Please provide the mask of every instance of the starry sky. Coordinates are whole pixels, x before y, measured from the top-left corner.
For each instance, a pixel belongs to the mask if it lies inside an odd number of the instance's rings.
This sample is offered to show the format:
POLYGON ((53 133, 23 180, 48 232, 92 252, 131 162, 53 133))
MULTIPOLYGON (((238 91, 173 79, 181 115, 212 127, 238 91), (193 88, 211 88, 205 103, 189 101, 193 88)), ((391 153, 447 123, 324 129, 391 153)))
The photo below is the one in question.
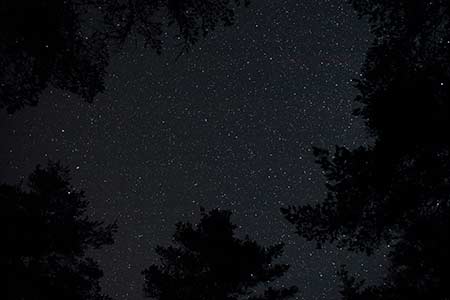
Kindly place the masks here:
POLYGON ((356 91, 350 79, 357 77, 371 38, 367 24, 357 18, 350 8, 339 0, 300 1, 296 0, 272 1, 254 1, 249 9, 239 11, 237 25, 216 31, 197 44, 191 52, 175 60, 179 50, 168 45, 161 56, 134 44, 127 45, 114 55, 108 70, 106 92, 98 96, 93 104, 84 103, 75 96, 50 88, 44 93, 38 106, 24 109, 9 117, 4 111, 0 121, 0 135, 4 143, 0 147, 0 179, 11 184, 28 175, 38 163, 45 164, 47 160, 59 160, 70 167, 74 186, 84 190, 91 204, 89 215, 108 222, 118 219, 119 229, 115 244, 95 253, 105 271, 104 290, 117 299, 143 300, 141 270, 155 262, 154 248, 157 244, 165 245, 169 242, 177 221, 198 221, 199 207, 231 209, 240 234, 247 234, 264 244, 283 241, 287 245, 282 261, 291 264, 291 270, 279 284, 295 284, 301 289, 297 299, 338 299, 335 270, 341 264, 348 264, 357 275, 365 276, 368 271, 383 267, 383 259, 357 256, 331 245, 319 250, 293 233, 294 228, 283 219, 279 211, 280 206, 317 202, 324 198, 324 181, 311 153, 312 145, 329 148, 336 144, 352 147, 367 143, 362 123, 350 115, 356 91))

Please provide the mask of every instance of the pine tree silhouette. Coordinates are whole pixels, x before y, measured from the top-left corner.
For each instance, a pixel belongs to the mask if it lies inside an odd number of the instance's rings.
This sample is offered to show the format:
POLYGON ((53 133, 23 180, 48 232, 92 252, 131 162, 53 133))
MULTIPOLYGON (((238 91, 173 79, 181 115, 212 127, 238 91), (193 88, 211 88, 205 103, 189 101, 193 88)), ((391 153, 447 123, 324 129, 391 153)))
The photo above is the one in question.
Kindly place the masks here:
POLYGON ((110 298, 101 293, 99 281, 103 274, 97 263, 86 254, 89 249, 97 249, 113 243, 113 235, 116 230, 116 224, 105 225, 101 222, 92 220, 85 214, 88 202, 84 197, 83 191, 76 190, 69 184, 68 169, 63 167, 58 163, 49 162, 48 166, 43 169, 39 165, 29 177, 27 189, 22 184, 14 185, 1 184, 0 189, 0 199, 3 205, 1 212, 1 221, 4 234, 2 246, 1 265, 6 274, 6 289, 4 299, 15 299, 26 300, 71 299, 75 300, 98 299, 106 300, 110 298))
POLYGON ((333 242, 352 251, 361 251, 371 254, 382 245, 390 245, 388 272, 381 286, 364 287, 343 271, 343 299, 449 299, 450 295, 445 287, 450 283, 445 272, 449 266, 449 228, 448 219, 450 211, 450 119, 449 112, 450 88, 450 1, 418 1, 350 0, 359 15, 368 19, 375 39, 368 52, 361 76, 356 82, 359 94, 356 100, 359 106, 354 112, 366 121, 368 131, 376 139, 372 145, 352 150, 337 146, 334 152, 315 148, 316 158, 324 173, 328 192, 325 200, 316 205, 282 208, 287 220, 296 226, 297 232, 308 240, 315 240, 319 247, 326 242, 333 242))
POLYGON ((283 244, 278 244, 266 247, 261 246, 247 237, 240 239, 234 236, 235 225, 230 222, 231 212, 217 209, 207 213, 203 211, 201 219, 198 225, 194 226, 190 223, 178 223, 173 237, 174 245, 166 247, 158 246, 156 250, 162 263, 153 265, 143 271, 145 282, 144 288, 146 296, 160 300, 193 299, 226 300, 238 299, 265 300, 279 300, 289 298, 297 292, 297 287, 281 288, 268 287, 269 283, 281 277, 288 269, 288 265, 274 263, 273 261, 282 254, 283 244), (257 289, 261 289, 261 284, 265 285, 263 293, 256 293, 257 289))
POLYGON ((202 37, 222 25, 229 26, 234 23, 236 8, 243 4, 238 0, 219 0, 215 1, 203 0, 170 0, 166 1, 152 0, 42 0, 38 1, 20 0, 5 0, 0 3, 0 107, 12 113, 28 105, 36 105, 43 90, 49 86, 75 94, 89 102, 98 94, 104 91, 104 79, 111 52, 118 48, 131 38, 143 39, 146 45, 160 53, 165 33, 175 33, 180 42, 180 54, 185 52, 202 37), (168 29, 171 25, 176 30, 168 29))

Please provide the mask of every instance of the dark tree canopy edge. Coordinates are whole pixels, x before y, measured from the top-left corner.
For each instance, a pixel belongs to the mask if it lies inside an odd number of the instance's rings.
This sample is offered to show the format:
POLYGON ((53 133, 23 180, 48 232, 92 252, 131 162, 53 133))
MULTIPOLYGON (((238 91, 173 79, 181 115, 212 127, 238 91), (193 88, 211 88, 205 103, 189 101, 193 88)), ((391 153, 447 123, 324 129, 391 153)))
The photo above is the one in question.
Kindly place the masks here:
POLYGON ((106 225, 102 222, 93 220, 85 214, 88 203, 83 192, 75 189, 71 186, 68 169, 57 163, 50 162, 45 168, 37 167, 28 179, 26 188, 22 183, 16 185, 0 184, 0 200, 2 204, 1 219, 4 241, 2 245, 1 265, 3 270, 7 275, 6 284, 5 299, 11 300, 16 299, 26 300, 31 299, 43 300, 60 299, 78 300, 97 299, 107 300, 111 298, 102 293, 99 281, 103 274, 97 262, 87 255, 87 251, 91 249, 97 249, 113 243, 113 235, 117 229, 116 223, 106 225))
POLYGON ((105 70, 108 64, 111 51, 136 35, 143 38, 146 45, 160 53, 163 40, 163 32, 169 26, 174 26, 181 43, 181 53, 186 51, 200 39, 219 26, 231 26, 235 20, 235 9, 239 6, 248 4, 248 0, 164 0, 70 0, 66 1, 56 0, 31 1, 27 0, 6 0, 0 2, 0 107, 12 113, 28 105, 36 105, 43 90, 50 86, 78 95, 86 101, 92 102, 96 95, 104 91, 105 70))
POLYGON ((160 263, 152 265, 143 271, 145 282, 144 288, 146 296, 160 300, 187 300, 191 299, 228 300, 240 299, 261 300, 279 300, 291 298, 297 291, 296 286, 276 288, 269 285, 274 281, 282 277, 288 269, 288 265, 274 263, 275 259, 281 256, 283 249, 283 244, 277 244, 265 247, 252 240, 247 235, 243 240, 234 236, 235 225, 230 222, 231 211, 215 209, 209 212, 203 211, 200 222, 195 226, 190 223, 177 223, 172 245, 165 247, 159 246, 155 249, 160 259, 160 263), (257 293, 256 288, 261 285, 265 288, 263 293, 257 293))
POLYGON ((361 17, 368 18, 374 40, 367 54, 360 77, 355 81, 359 94, 356 99, 358 106, 354 113, 365 120, 368 131, 376 139, 372 145, 351 150, 337 145, 334 151, 314 149, 317 162, 322 169, 326 181, 327 195, 323 201, 315 205, 294 206, 282 208, 282 212, 290 223, 294 225, 298 234, 320 246, 327 242, 334 242, 339 246, 353 251, 371 254, 382 246, 388 246, 388 271, 381 286, 365 286, 353 278, 344 270, 339 273, 343 281, 342 297, 347 300, 372 299, 449 299, 448 286, 450 282, 447 275, 450 265, 449 221, 450 209, 450 108, 450 1, 403 0, 399 1, 377 0, 350 0, 351 4, 361 17))

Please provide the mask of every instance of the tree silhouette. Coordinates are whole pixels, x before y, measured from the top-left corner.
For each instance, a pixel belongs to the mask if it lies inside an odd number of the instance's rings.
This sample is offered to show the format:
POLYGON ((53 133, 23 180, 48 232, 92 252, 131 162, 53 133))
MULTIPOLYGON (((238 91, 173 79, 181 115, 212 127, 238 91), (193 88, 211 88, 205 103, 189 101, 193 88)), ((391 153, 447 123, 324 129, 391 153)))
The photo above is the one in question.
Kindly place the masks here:
POLYGON ((27 105, 35 105, 41 92, 49 85, 79 95, 87 101, 92 101, 95 95, 104 90, 104 75, 108 57, 106 42, 99 34, 90 33, 82 29, 82 19, 86 9, 90 8, 95 1, 85 0, 60 1, 54 0, 33 1, 21 0, 16 1, 4 0, 0 5, 0 108, 6 107, 7 111, 11 113, 27 105))
POLYGON ((101 293, 99 281, 103 274, 97 263, 85 253, 91 249, 98 249, 105 245, 113 244, 113 234, 116 230, 116 224, 105 225, 101 222, 92 220, 85 214, 88 203, 82 191, 75 190, 69 183, 68 170, 57 163, 50 162, 43 170, 39 165, 28 178, 28 188, 23 188, 22 184, 14 185, 1 184, 0 189, 0 197, 3 207, 0 214, 3 231, 4 242, 2 246, 1 265, 7 275, 7 287, 5 299, 71 299, 75 300, 96 299, 111 299, 101 293))
POLYGON ((328 150, 315 149, 315 154, 326 178, 327 196, 320 204, 285 208, 281 209, 290 222, 296 225, 297 232, 308 240, 316 240, 319 246, 328 241, 337 242, 340 247, 345 247, 355 251, 364 251, 370 254, 382 244, 399 238, 412 226, 425 215, 445 213, 450 193, 450 150, 432 146, 412 148, 410 152, 399 158, 395 153, 395 149, 390 152, 380 144, 368 149, 362 147, 352 151, 338 146, 332 157, 328 150), (436 212, 435 207, 441 207, 436 212))
POLYGON ((344 268, 340 273, 343 282, 341 292, 344 300, 373 300, 422 299, 430 299, 445 300, 449 297, 448 287, 449 281, 447 273, 450 266, 450 260, 448 256, 450 252, 450 227, 448 209, 446 214, 439 217, 434 216, 420 220, 415 225, 405 236, 392 246, 394 250, 389 253, 389 266, 387 275, 381 285, 364 287, 364 280, 356 281, 344 268))
POLYGON ((360 78, 355 82, 360 94, 356 99, 360 106, 354 112, 366 121, 368 131, 377 139, 372 145, 351 150, 337 146, 333 152, 315 148, 314 153, 326 179, 327 195, 322 203, 281 209, 288 221, 295 225, 299 235, 316 242, 319 247, 328 240, 352 251, 361 251, 371 254, 382 245, 389 245, 389 269, 382 285, 363 288, 361 283, 342 271, 344 299, 448 299, 450 295, 445 288, 449 282, 445 273, 449 266, 449 235, 450 191, 450 117, 449 112, 450 90, 450 3, 446 1, 412 1, 352 0, 352 4, 360 16, 368 18, 375 39, 369 50, 360 78))
POLYGON ((46 87, 51 86, 73 93, 90 102, 96 95, 104 90, 104 77, 111 49, 121 45, 131 37, 141 36, 147 45, 161 53, 163 33, 174 32, 181 41, 181 51, 186 51, 203 36, 220 25, 233 25, 235 8, 242 3, 238 0, 168 0, 164 1, 156 0, 43 0, 39 1, 17 0, 5 0, 0 3, 0 108, 6 108, 10 114, 27 105, 36 105, 40 95, 46 87), (176 30, 168 29, 172 25, 176 26, 176 30))
POLYGON ((192 299, 230 300, 243 298, 254 300, 277 300, 289 298, 297 292, 297 287, 281 288, 267 287, 269 283, 281 277, 288 269, 288 265, 282 264, 274 264, 273 260, 282 254, 283 244, 278 244, 266 247, 261 246, 247 236, 243 240, 234 236, 235 225, 230 222, 231 212, 217 209, 207 213, 203 211, 199 224, 194 227, 191 223, 178 223, 173 238, 175 245, 164 247, 160 246, 156 247, 156 253, 160 256, 161 264, 151 266, 142 272, 145 277, 145 284, 144 289, 146 296, 161 300, 192 299), (263 293, 256 293, 262 282, 266 286, 263 293))
POLYGON ((360 16, 368 19, 374 39, 366 58, 360 77, 356 81, 360 94, 356 100, 362 105, 354 112, 364 118, 369 129, 377 138, 385 140, 392 144, 409 146, 421 141, 435 143, 443 139, 448 143, 449 137, 441 134, 443 128, 448 128, 450 111, 448 98, 450 86, 450 18, 450 2, 443 0, 432 1, 418 0, 402 0, 398 1, 376 0, 349 0, 360 16))

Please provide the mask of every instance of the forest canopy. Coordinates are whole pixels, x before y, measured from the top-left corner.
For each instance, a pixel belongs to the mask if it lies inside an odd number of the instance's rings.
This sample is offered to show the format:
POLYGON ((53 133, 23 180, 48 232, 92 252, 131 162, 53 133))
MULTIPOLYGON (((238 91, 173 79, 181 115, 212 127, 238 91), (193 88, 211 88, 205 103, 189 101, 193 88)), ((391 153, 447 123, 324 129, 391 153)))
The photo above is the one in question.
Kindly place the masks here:
POLYGON ((0 200, 3 207, 0 213, 4 242, 2 246, 1 265, 7 275, 6 289, 6 299, 61 299, 78 300, 97 299, 107 300, 110 298, 102 293, 99 280, 103 277, 103 272, 96 261, 88 255, 88 250, 99 249, 114 242, 113 236, 117 229, 116 223, 108 224, 94 220, 86 215, 88 203, 83 192, 72 187, 70 183, 69 170, 59 163, 49 162, 45 168, 38 166, 29 176, 25 187, 22 182, 15 185, 5 184, 0 184, 0 200))
POLYGON ((370 255, 385 245, 389 246, 389 268, 382 284, 375 286, 364 286, 345 271, 341 272, 344 289, 342 293, 345 299, 448 299, 446 272, 450 265, 449 253, 450 175, 449 103, 450 99, 450 3, 446 1, 408 1, 356 0, 350 2, 358 13, 369 20, 374 38, 362 69, 361 77, 355 81, 359 94, 356 99, 358 106, 354 113, 365 121, 367 130, 375 139, 374 143, 354 149, 338 146, 332 151, 316 148, 314 153, 325 177, 327 192, 325 199, 315 205, 304 205, 282 208, 283 213, 289 222, 295 225, 297 234, 321 246, 326 242, 337 242, 338 246, 357 252, 364 252, 370 255))
POLYGON ((72 93, 89 102, 105 89, 105 76, 110 57, 122 45, 130 39, 143 39, 147 47, 161 53, 163 41, 170 31, 180 42, 179 49, 180 53, 186 52, 200 39, 219 26, 229 26, 234 24, 236 7, 249 4, 247 0, 219 0, 215 1, 203 0, 150 0, 70 0, 66 1, 54 0, 31 1, 27 0, 5 0, 0 3, 0 107, 12 113, 28 105, 36 105, 43 90, 50 86, 72 93))

